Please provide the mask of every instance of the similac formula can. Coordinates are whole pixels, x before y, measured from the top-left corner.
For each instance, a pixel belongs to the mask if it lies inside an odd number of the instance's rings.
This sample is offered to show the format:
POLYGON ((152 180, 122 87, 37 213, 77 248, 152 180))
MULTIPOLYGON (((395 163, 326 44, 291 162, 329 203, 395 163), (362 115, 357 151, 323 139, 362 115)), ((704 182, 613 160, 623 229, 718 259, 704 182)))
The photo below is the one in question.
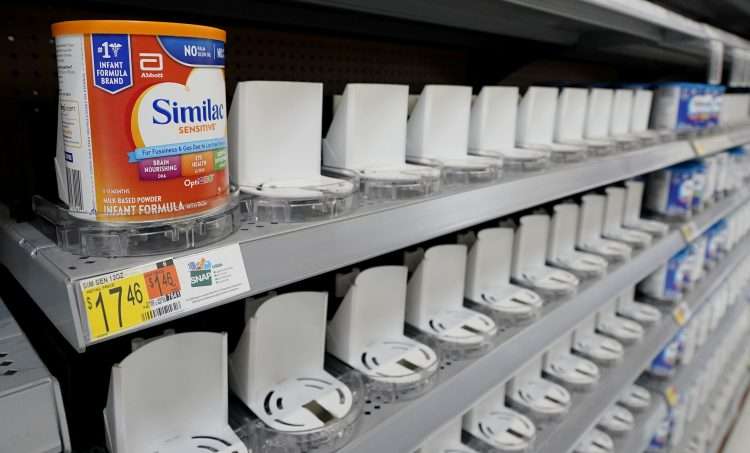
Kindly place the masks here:
POLYGON ((716 105, 715 95, 707 92, 706 84, 672 82, 660 85, 656 90, 651 120, 652 128, 659 129, 665 128, 681 130, 694 128, 698 129, 705 128, 708 124, 716 105))
POLYGON ((218 209, 228 202, 230 192, 227 161, 224 61, 225 31, 210 27, 171 23, 102 20, 62 22, 51 25, 55 39, 59 84, 59 101, 64 157, 64 162, 57 162, 64 185, 60 198, 68 202, 70 214, 80 218, 106 222, 144 222, 187 217, 218 209))

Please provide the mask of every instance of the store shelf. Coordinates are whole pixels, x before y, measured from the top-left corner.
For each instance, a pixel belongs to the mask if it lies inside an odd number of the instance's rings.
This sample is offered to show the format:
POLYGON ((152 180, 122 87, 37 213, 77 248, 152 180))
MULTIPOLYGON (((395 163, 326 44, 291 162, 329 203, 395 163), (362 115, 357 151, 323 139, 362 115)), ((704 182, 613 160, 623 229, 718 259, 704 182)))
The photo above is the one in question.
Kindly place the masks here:
MULTIPOLYGON (((698 350, 689 364, 679 367, 673 377, 668 380, 661 380, 653 378, 647 380, 647 385, 651 388, 655 389, 664 394, 668 387, 672 387, 680 394, 688 391, 691 385, 702 372, 704 367, 728 331, 732 321, 728 318, 733 318, 732 313, 736 313, 736 308, 742 305, 747 301, 737 301, 734 306, 735 311, 727 314, 722 324, 715 330, 713 335, 698 350)), ((697 290, 696 300, 702 301, 717 290, 732 271, 741 261, 750 255, 750 240, 745 240, 743 244, 732 252, 722 263, 720 267, 711 271, 697 290)), ((700 308, 700 304, 689 303, 690 313, 694 313, 700 308)))
MULTIPOLYGON (((465 4, 448 0, 437 1, 423 0, 393 0, 374 2, 363 0, 302 0, 309 3, 350 10, 489 33, 512 36, 567 45, 579 44, 612 46, 629 47, 625 53, 643 56, 654 56, 654 47, 658 46, 669 51, 668 55, 685 54, 699 57, 693 63, 704 63, 707 52, 706 43, 711 39, 719 40, 728 46, 748 48, 750 44, 746 40, 727 32, 716 33, 712 28, 644 0, 621 1, 611 0, 511 0, 499 1, 485 0, 473 3, 470 9, 465 4)), ((687 63, 692 60, 683 58, 682 62, 687 63)))
POLYGON ((658 398, 654 395, 651 406, 643 413, 636 415, 636 426, 634 430, 627 434, 623 438, 615 440, 616 447, 615 451, 619 453, 644 453, 663 418, 667 413, 666 403, 660 401, 661 404, 657 403, 658 398))
POLYGON ((51 376, 1 299, 0 301, 0 421, 0 450, 10 452, 40 452, 51 453, 70 451, 66 420, 59 387, 56 379, 51 376))
POLYGON ((0 259, 71 344, 81 351, 91 344, 118 336, 94 340, 89 335, 79 289, 81 280, 175 257, 197 254, 231 244, 239 244, 251 290, 227 299, 197 307, 184 306, 182 310, 137 326, 130 332, 180 317, 311 277, 556 199, 672 165, 695 157, 694 143, 698 143, 702 154, 709 154, 736 145, 750 142, 750 126, 722 133, 720 138, 708 136, 689 141, 678 141, 575 164, 555 166, 546 171, 529 174, 508 173, 499 182, 471 187, 450 187, 436 195, 418 200, 388 202, 366 205, 345 216, 333 220, 298 224, 244 224, 239 232, 214 245, 178 254, 131 258, 83 258, 63 251, 43 232, 40 223, 18 223, 6 216, 0 220, 0 259))
POLYGON ((732 399, 732 403, 724 419, 726 422, 723 424, 721 434, 715 438, 714 442, 709 445, 705 453, 719 453, 726 438, 734 427, 741 408, 742 409, 745 402, 745 396, 750 386, 750 373, 744 377, 742 382, 736 391, 732 399))
MULTIPOLYGON (((736 413, 739 408, 738 405, 741 401, 739 401, 745 393, 750 385, 750 373, 748 373, 743 380, 738 389, 736 389, 736 393, 733 399, 735 403, 725 418, 722 428, 723 433, 716 437, 712 445, 707 449, 707 453, 717 453, 722 441, 724 437, 731 428, 736 413)), ((705 424, 707 415, 709 411, 707 403, 697 411, 697 416, 691 421, 687 425, 684 432, 686 433, 681 440, 680 444, 670 449, 670 453, 682 453, 687 451, 687 447, 691 439, 690 433, 698 433, 705 424)), ((707 402, 714 400, 719 389, 715 387, 707 398, 707 402)))
POLYGON ((581 395, 574 395, 573 407, 560 424, 545 429, 539 433, 536 453, 564 453, 572 451, 585 433, 595 425, 605 410, 617 401, 625 388, 633 383, 653 358, 672 337, 678 329, 672 318, 665 312, 665 318, 661 324, 648 330, 643 340, 627 350, 624 360, 615 368, 603 370, 602 377, 600 381, 592 392, 581 395))
MULTIPOLYGON (((665 311, 664 316, 660 324, 648 330, 644 339, 628 349, 624 361, 615 368, 605 371, 601 380, 592 392, 577 398, 570 412, 561 423, 541 433, 538 442, 537 453, 564 453, 572 451, 583 435, 596 424, 604 411, 618 399, 623 389, 632 384, 653 359, 669 342, 681 328, 669 311, 665 311)), ((695 312, 750 252, 750 239, 745 239, 742 244, 731 252, 718 267, 707 274, 701 283, 684 300, 691 312, 695 312)), ((719 343, 728 329, 719 329, 704 346, 691 364, 706 364, 707 355, 711 353, 712 347, 719 343)), ((739 302, 727 315, 721 327, 726 327, 735 320, 734 314, 739 313, 739 302)), ((700 368, 696 366, 685 369, 680 376, 691 370, 700 368)), ((670 383, 677 385, 677 378, 670 383)))
MULTIPOLYGON (((547 305, 540 319, 529 325, 508 329, 502 333, 497 347, 478 359, 452 363, 443 370, 437 385, 429 394, 411 402, 378 404, 380 408, 365 417, 355 437, 341 452, 360 453, 390 451, 412 451, 424 438, 447 422, 469 409, 490 390, 509 378, 526 363, 539 355, 564 334, 570 332, 580 321, 629 287, 641 280, 684 246, 685 242, 679 232, 675 231, 626 263, 614 268, 605 278, 586 284, 572 300, 547 305)), ((698 231, 703 231, 717 220, 747 201, 747 194, 742 193, 718 203, 698 216, 693 220, 698 231)), ((642 344, 650 345, 649 354, 655 355, 656 345, 667 341, 673 333, 652 330, 648 340, 642 344)), ((628 360, 640 363, 647 359, 637 354, 630 354, 628 360)), ((740 248, 738 253, 747 253, 750 249, 750 243, 740 248)), ((603 392, 604 397, 611 399, 612 393, 603 392)), ((628 376, 629 382, 633 382, 636 376, 628 376)), ((613 381, 608 391, 616 387, 613 381)), ((641 366, 635 370, 639 372, 645 367, 641 366)))

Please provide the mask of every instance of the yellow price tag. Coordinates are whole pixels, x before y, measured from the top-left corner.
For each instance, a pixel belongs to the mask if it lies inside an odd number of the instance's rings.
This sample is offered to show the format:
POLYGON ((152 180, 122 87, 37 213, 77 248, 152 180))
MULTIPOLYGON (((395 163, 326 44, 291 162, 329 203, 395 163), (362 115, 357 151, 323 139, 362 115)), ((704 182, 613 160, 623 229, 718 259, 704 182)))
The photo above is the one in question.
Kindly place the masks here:
POLYGON ((668 403, 671 407, 675 407, 679 402, 679 393, 674 385, 670 385, 665 391, 665 397, 668 403))
POLYGON ((89 331, 92 339, 104 337, 139 324, 147 320, 147 317, 151 310, 144 274, 136 274, 84 289, 82 293, 89 326, 89 331))
POLYGON ((690 313, 689 308, 685 302, 684 302, 675 307, 673 312, 673 316, 676 322, 680 327, 686 324, 690 317, 690 313))
POLYGON ((96 340, 173 313, 181 310, 182 289, 174 260, 167 260, 96 277, 81 282, 81 290, 91 339, 96 340))
POLYGON ((692 141, 692 146, 694 151, 697 156, 702 156, 706 154, 706 152, 705 148, 700 142, 696 141, 692 141))
POLYGON ((688 242, 692 242, 698 235, 698 229, 694 222, 691 221, 680 228, 680 230, 684 238, 688 242))

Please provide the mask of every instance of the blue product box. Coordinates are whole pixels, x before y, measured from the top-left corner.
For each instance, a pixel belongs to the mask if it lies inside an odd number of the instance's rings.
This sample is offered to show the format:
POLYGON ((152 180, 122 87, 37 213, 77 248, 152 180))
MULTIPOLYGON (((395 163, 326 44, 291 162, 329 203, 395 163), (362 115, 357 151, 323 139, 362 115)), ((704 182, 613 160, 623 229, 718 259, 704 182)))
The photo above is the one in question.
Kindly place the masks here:
POLYGON ((706 84, 673 82, 659 85, 655 93, 655 100, 654 113, 652 117, 652 128, 660 129, 664 128, 681 130, 682 129, 702 129, 708 127, 712 122, 713 115, 718 121, 718 114, 714 114, 717 90, 706 84))
POLYGON ((648 176, 647 183, 646 207, 650 210, 668 217, 685 217, 690 214, 693 206, 693 195, 694 185, 692 177, 695 167, 690 161, 662 170, 652 173, 648 176))

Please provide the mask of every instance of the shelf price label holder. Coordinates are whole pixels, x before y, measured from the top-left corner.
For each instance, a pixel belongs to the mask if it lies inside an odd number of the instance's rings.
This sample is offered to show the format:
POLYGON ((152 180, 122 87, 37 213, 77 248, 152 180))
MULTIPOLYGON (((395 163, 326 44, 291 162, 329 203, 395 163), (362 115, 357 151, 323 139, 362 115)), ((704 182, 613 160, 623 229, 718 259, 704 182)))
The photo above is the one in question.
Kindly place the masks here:
POLYGON ((664 395, 667 402, 670 407, 675 407, 679 403, 680 397, 679 392, 674 385, 670 385, 664 390, 664 395))
POLYGON ((177 258, 169 258, 83 280, 79 288, 90 341, 95 342, 180 313, 185 313, 216 302, 238 297, 251 291, 239 245, 234 244, 204 252, 177 258))
POLYGON ((700 234, 700 232, 695 222, 691 221, 680 227, 680 231, 685 241, 689 243, 695 240, 700 234))
POLYGON ((674 308, 673 312, 673 316, 676 323, 681 327, 685 325, 689 320, 691 316, 691 312, 689 307, 686 302, 682 302, 674 308))

